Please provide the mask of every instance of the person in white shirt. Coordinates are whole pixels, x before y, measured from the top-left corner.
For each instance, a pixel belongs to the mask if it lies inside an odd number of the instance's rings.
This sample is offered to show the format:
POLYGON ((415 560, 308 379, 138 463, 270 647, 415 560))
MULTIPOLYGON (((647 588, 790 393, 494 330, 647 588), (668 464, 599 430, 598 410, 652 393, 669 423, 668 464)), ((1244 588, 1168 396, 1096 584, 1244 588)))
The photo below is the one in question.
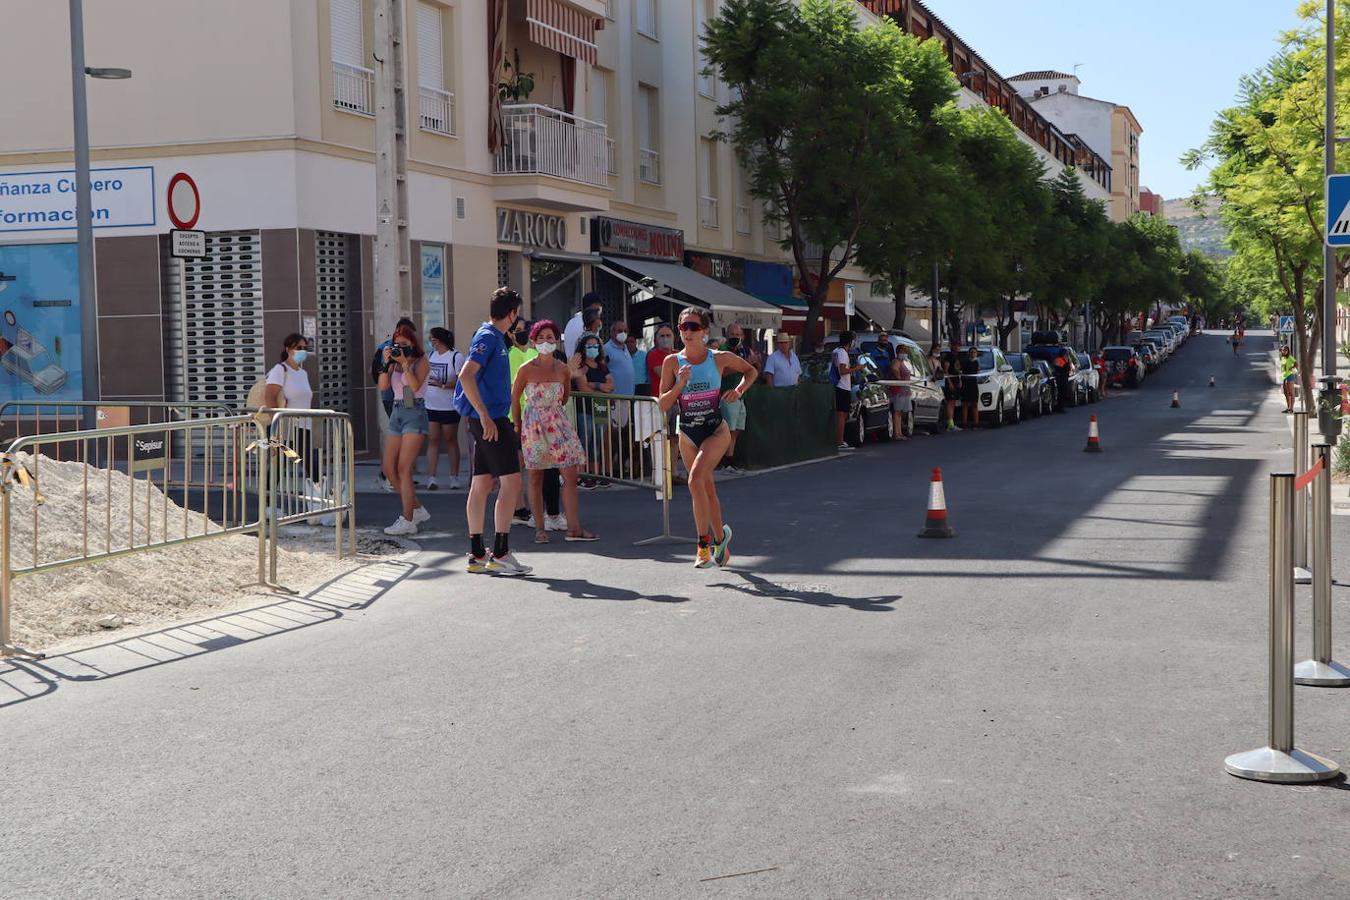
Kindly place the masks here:
POLYGON ((854 348, 855 334, 851 331, 843 331, 840 336, 840 342, 832 354, 832 362, 838 374, 835 384, 836 434, 838 451, 846 451, 854 449, 844 441, 845 426, 852 405, 852 373, 859 371, 864 367, 851 364, 850 351, 854 348))
MULTIPOLYGON (((270 369, 266 377, 265 402, 271 408, 312 409, 314 393, 303 365, 309 355, 307 338, 298 333, 293 333, 284 338, 280 361, 270 369)), ((281 436, 289 439, 290 447, 299 455, 308 483, 308 488, 312 497, 323 497, 326 493, 319 483, 321 476, 318 451, 313 442, 310 418, 293 419, 288 431, 281 436)), ((329 513, 317 520, 320 525, 335 525, 335 516, 329 513)))
POLYGON ((766 358, 761 378, 775 388, 793 388, 800 382, 803 372, 799 358, 792 348, 792 335, 780 330, 775 339, 777 350, 766 358))
POLYGON ((593 332, 589 326, 592 321, 601 319, 602 315, 603 305, 599 295, 594 292, 589 292, 583 297, 582 309, 569 320, 564 329, 563 340, 565 354, 570 359, 574 356, 578 342, 584 333, 594 333, 599 336, 599 326, 593 332))
POLYGON ((442 449, 449 458, 450 474, 447 484, 448 489, 457 489, 463 486, 460 476, 461 461, 459 439, 460 414, 453 407, 454 388, 458 373, 465 360, 465 356, 454 348, 454 333, 442 327, 433 327, 429 333, 431 351, 429 355, 430 368, 425 400, 429 421, 427 490, 438 490, 438 483, 436 477, 442 449))

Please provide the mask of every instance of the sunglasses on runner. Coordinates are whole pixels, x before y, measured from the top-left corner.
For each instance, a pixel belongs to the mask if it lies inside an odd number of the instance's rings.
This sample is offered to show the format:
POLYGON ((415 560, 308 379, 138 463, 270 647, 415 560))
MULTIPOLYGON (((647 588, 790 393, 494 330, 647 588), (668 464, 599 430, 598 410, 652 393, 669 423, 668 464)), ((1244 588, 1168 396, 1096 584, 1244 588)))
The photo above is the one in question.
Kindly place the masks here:
POLYGON ((682 332, 693 332, 702 331, 703 327, 700 323, 694 322, 683 322, 679 324, 679 330, 682 332))

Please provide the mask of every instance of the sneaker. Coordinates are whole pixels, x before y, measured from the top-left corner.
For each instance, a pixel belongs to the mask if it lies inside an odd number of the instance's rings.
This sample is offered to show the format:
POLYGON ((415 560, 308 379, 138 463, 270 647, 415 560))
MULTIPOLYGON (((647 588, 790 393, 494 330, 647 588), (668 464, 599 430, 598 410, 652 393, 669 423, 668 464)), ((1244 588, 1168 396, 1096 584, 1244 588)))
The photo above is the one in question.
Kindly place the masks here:
POLYGON ((451 476, 447 482, 447 490, 457 490, 465 488, 464 479, 459 476, 451 476))
POLYGON ((840 443, 837 447, 837 452, 847 452, 852 451, 856 448, 847 443, 840 443))
POLYGON ((473 574, 482 574, 490 572, 488 564, 488 560, 486 556, 480 557, 470 555, 467 564, 467 572, 473 574))
POLYGON ((592 490, 596 488, 597 482, 592 478, 587 477, 579 479, 578 484, 580 490, 592 490))
POLYGON ((715 544, 713 548, 713 557, 716 564, 720 567, 727 565, 730 561, 729 544, 732 537, 732 528, 728 525, 724 523, 722 539, 715 544))
POLYGON ((715 564, 713 557, 712 548, 705 546, 699 546, 696 553, 696 558, 694 564, 695 568, 712 568, 715 564))
POLYGON ((335 513, 329 513, 321 516, 314 520, 311 520, 312 524, 321 527, 335 527, 337 522, 337 518, 335 513))
POLYGON ((384 492, 391 493, 397 493, 391 482, 381 473, 378 479, 379 486, 384 492))
POLYGON ((524 576, 532 573, 532 567, 520 563, 509 551, 505 556, 499 557, 492 555, 486 564, 486 570, 491 573, 506 576, 524 576))
POLYGON ((400 515, 393 524, 383 529, 384 533, 392 536, 415 535, 418 530, 417 525, 400 515))
POLYGON ((436 477, 430 477, 427 482, 426 489, 430 491, 435 491, 439 489, 439 486, 436 477))
POLYGON ((512 520, 512 526, 523 526, 531 528, 535 528, 535 520, 532 514, 522 518, 518 514, 514 514, 512 520))
POLYGON ((600 480, 596 480, 593 485, 593 489, 608 489, 611 485, 610 481, 600 480))
POLYGON ((420 506, 414 509, 412 521, 413 525, 419 525, 427 521, 431 518, 430 514, 425 507, 420 506))
POLYGON ((947 431, 951 432, 961 432, 965 430, 961 427, 957 426, 953 424, 949 424, 947 431))
POLYGON ((566 531, 568 526, 567 521, 564 515, 560 514, 555 516, 546 516, 545 521, 545 527, 546 531, 566 531))

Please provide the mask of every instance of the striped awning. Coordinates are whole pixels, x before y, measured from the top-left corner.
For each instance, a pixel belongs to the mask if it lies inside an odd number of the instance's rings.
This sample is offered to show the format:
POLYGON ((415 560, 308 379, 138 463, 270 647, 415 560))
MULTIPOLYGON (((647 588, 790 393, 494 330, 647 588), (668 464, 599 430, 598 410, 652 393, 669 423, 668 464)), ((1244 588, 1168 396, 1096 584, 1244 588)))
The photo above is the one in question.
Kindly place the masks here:
POLYGON ((558 0, 527 0, 527 22, 531 40, 535 43, 592 65, 597 62, 597 46, 595 40, 597 21, 595 17, 568 6, 558 0))

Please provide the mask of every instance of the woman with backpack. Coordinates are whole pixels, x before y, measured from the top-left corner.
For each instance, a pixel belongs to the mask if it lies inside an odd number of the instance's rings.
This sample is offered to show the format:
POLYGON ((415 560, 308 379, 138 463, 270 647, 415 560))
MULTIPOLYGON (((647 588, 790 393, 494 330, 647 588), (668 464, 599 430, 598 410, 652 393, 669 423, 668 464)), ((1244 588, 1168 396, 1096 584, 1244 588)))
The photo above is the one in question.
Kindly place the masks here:
MULTIPOLYGON (((262 406, 274 408, 312 409, 314 392, 303 364, 310 355, 307 339, 300 333, 292 333, 285 338, 279 360, 265 375, 262 390, 262 406)), ((322 497, 325 493, 321 484, 319 453, 313 441, 309 418, 292 420, 289 429, 281 436, 289 440, 291 449, 297 453, 307 482, 307 489, 312 497, 322 497)), ((314 520, 323 525, 335 525, 335 516, 329 514, 314 520)), ((272 415, 266 414, 258 420, 261 424, 270 424, 272 415)), ((250 393, 249 406, 254 406, 256 386, 250 393)), ((274 459, 281 460, 279 453, 274 459)))
POLYGON ((439 461, 442 450, 449 457, 450 475, 446 486, 451 490, 463 487, 460 475, 461 459, 458 432, 461 415, 453 408, 454 388, 458 373, 465 360, 464 355, 454 349, 454 334, 444 327, 433 327, 429 334, 432 351, 428 357, 430 365, 425 399, 429 425, 427 452, 428 462, 428 475, 427 490, 438 490, 437 474, 439 461))

